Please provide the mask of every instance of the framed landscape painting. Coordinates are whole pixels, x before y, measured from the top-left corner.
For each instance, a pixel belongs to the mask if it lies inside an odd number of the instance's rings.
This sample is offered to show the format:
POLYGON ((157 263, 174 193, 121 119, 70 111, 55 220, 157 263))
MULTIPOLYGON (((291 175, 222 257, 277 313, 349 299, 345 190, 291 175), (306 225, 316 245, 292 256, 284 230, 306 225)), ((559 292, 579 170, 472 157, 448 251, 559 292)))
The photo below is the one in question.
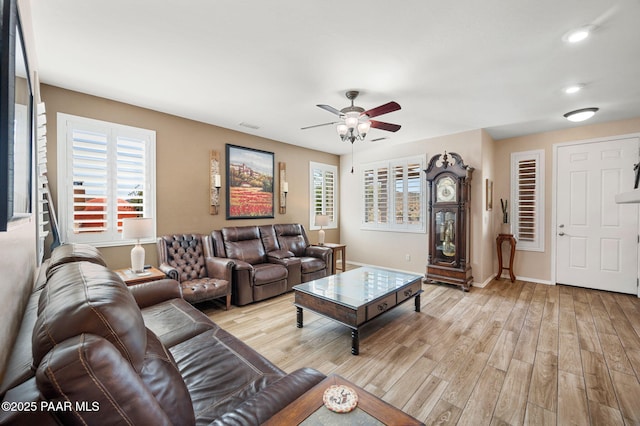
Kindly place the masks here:
POLYGON ((241 219, 274 218, 274 154, 270 152, 226 144, 226 219, 241 219))

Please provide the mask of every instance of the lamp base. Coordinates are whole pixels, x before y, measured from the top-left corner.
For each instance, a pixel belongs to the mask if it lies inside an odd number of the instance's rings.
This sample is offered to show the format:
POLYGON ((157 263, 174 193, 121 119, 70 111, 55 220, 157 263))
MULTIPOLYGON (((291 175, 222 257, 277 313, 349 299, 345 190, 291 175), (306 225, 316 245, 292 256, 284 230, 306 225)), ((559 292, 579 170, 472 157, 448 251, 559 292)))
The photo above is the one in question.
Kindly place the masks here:
POLYGON ((143 247, 138 243, 131 249, 131 268, 134 273, 139 273, 144 271, 145 251, 143 247))
POLYGON ((322 228, 318 233, 318 245, 324 245, 325 241, 325 232, 322 228))

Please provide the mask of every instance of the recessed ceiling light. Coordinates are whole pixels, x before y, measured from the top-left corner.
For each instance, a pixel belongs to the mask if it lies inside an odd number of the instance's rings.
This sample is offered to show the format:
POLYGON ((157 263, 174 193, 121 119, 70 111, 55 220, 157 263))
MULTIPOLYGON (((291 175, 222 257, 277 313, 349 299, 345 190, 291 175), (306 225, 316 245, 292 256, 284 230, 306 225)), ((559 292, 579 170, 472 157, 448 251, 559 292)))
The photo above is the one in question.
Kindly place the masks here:
POLYGON ((592 25, 588 25, 590 26, 585 26, 580 28, 569 31, 563 38, 566 42, 573 43, 577 43, 582 41, 589 37, 589 36, 595 27, 592 25))
POLYGON ((565 114, 564 113, 564 117, 568 120, 574 122, 579 122, 584 121, 592 117, 599 109, 595 107, 591 107, 589 108, 585 108, 572 111, 565 114))
POLYGON ((576 84, 574 85, 568 86, 564 88, 564 92, 567 94, 574 94, 580 91, 584 86, 583 84, 576 84))

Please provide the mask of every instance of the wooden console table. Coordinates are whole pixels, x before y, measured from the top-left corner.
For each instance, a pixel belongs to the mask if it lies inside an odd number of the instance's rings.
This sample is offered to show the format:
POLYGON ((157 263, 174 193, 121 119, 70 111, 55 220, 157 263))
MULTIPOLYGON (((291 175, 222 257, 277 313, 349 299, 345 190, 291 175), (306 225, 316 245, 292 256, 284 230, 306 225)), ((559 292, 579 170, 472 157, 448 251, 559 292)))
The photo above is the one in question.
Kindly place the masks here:
POLYGON ((497 246, 497 250, 499 266, 499 270, 496 278, 500 280, 502 273, 505 269, 509 271, 510 279, 512 283, 515 281, 515 275, 513 270, 513 266, 516 247, 516 240, 513 234, 499 234, 496 240, 497 246), (502 243, 505 241, 509 241, 511 250, 510 251, 509 267, 505 267, 503 264, 502 249, 502 243))

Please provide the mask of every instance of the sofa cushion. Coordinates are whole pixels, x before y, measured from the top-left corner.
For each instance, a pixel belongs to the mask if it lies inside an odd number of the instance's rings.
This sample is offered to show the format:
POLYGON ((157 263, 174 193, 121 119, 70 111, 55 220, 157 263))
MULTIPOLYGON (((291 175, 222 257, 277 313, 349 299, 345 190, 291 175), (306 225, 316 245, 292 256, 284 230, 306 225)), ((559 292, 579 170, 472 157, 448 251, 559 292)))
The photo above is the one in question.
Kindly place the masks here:
POLYGON ((277 264, 263 263, 265 264, 260 264, 254 265, 255 273, 254 284, 258 286, 278 281, 285 280, 288 274, 286 269, 283 265, 277 264))
POLYGON ((146 327, 153 331, 163 344, 168 347, 172 347, 208 330, 217 329, 217 325, 209 320, 204 314, 182 299, 174 299, 145 308, 141 311, 146 327))
POLYGON ((63 264, 81 261, 85 261, 104 266, 107 266, 105 261, 98 249, 92 246, 85 244, 63 244, 65 245, 58 246, 52 253, 47 267, 46 274, 47 279, 56 268, 63 264))
POLYGON ((117 274, 100 265, 87 262, 76 262, 61 265, 53 272, 42 292, 39 300, 38 315, 33 332, 32 347, 34 365, 38 365, 44 355, 56 345, 71 337, 84 333, 89 333, 103 337, 113 344, 138 372, 141 366, 146 346, 146 331, 141 313, 131 293, 117 274))
POLYGON ((226 295, 229 289, 230 283, 226 280, 205 277, 195 279, 182 283, 182 292, 184 299, 189 301, 191 303, 196 303, 211 299, 217 295, 217 296, 221 297, 226 295))
POLYGON ((147 346, 143 366, 140 373, 140 377, 174 425, 191 425, 195 423, 195 419, 190 396, 180 373, 171 354, 151 331, 147 329, 147 346))
POLYGON ((306 249, 309 245, 309 242, 303 229, 300 224, 275 224, 274 228, 280 248, 282 249, 291 251, 295 256, 300 257, 305 256, 306 249))
POLYGON ((116 347, 104 338, 95 335, 83 333, 68 339, 52 348, 41 361, 36 373, 36 382, 42 396, 49 401, 60 406, 67 401, 72 402, 70 410, 60 410, 55 413, 65 425, 119 424, 140 425, 172 425, 169 417, 137 373, 116 347), (75 410, 76 402, 86 402, 88 410, 75 410))
POLYGON ((226 413, 283 376, 283 372, 245 344, 222 329, 218 328, 201 334, 170 349, 190 393, 196 418, 198 424, 207 424, 226 413))
POLYGON ((325 262, 323 260, 313 257, 302 257, 301 262, 302 274, 308 274, 320 271, 326 268, 325 262))
POLYGON ((260 237, 259 227, 255 226, 246 226, 244 227, 228 227, 222 229, 226 254, 228 258, 237 259, 241 260, 253 265, 267 262, 266 252, 260 237))
POLYGON ((38 302, 41 291, 38 291, 31 294, 27 304, 20 328, 4 373, 4 375, 0 389, 0 395, 4 395, 7 390, 17 385, 34 376, 31 346, 32 333, 37 317, 38 302))

